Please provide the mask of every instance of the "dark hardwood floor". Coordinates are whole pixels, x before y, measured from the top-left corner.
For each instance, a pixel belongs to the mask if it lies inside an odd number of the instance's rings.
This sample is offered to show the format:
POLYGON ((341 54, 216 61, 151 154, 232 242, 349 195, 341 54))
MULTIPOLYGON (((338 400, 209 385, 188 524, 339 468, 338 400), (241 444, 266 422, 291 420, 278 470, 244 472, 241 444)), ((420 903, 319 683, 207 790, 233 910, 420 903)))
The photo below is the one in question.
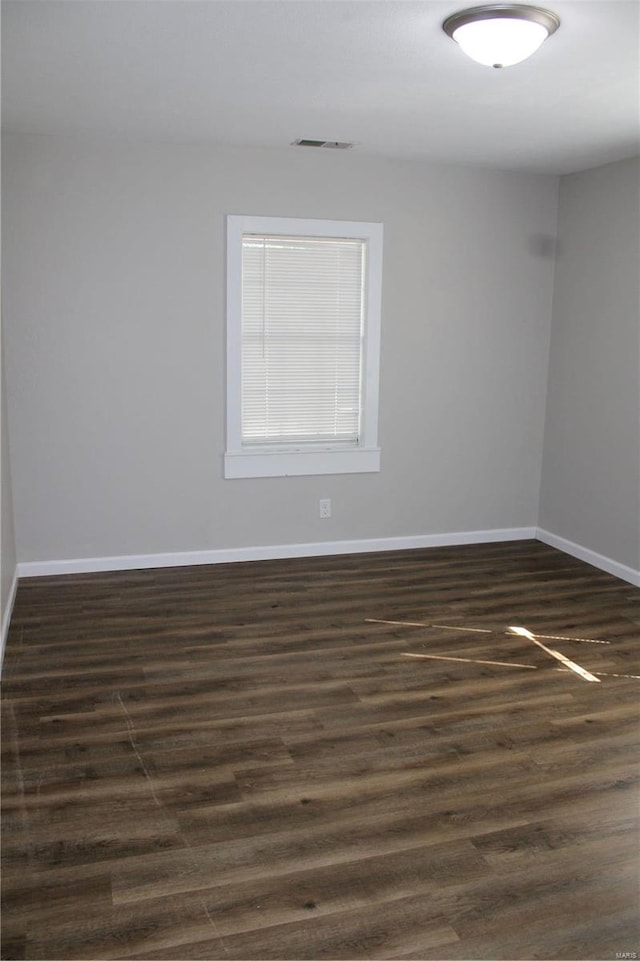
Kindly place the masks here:
POLYGON ((640 590, 536 541, 418 551, 31 579, 19 584, 3 669, 3 959, 619 959, 640 954, 637 760, 640 681, 640 590), (520 626, 596 679, 589 680, 527 638, 508 631, 520 626))

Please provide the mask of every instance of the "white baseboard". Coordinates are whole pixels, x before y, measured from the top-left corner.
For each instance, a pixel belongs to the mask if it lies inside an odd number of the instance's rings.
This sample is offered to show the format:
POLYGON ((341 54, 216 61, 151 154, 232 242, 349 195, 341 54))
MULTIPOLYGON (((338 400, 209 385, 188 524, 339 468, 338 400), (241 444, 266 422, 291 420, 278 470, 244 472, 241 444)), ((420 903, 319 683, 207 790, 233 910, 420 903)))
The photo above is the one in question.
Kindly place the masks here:
POLYGON ((16 567, 13 578, 12 583, 2 619, 0 639, 0 667, 1 667, 4 655, 8 633, 18 585, 18 571, 16 567))
POLYGON ((547 544, 602 570, 630 583, 635 586, 640 587, 640 571, 622 564, 614 560, 566 539, 538 527, 535 537, 540 541, 547 544))
POLYGON ((2 625, 1 649, 3 653, 19 578, 169 567, 215 564, 249 561, 391 551, 536 539, 640 588, 640 571, 634 569, 541 528, 523 527, 513 528, 351 540, 260 546, 211 550, 27 562, 18 563, 2 625))
POLYGON ((18 563, 18 577, 28 577, 182 566, 228 563, 259 560, 362 553, 533 539, 537 536, 535 527, 476 531, 353 540, 265 546, 186 552, 27 562, 18 563))

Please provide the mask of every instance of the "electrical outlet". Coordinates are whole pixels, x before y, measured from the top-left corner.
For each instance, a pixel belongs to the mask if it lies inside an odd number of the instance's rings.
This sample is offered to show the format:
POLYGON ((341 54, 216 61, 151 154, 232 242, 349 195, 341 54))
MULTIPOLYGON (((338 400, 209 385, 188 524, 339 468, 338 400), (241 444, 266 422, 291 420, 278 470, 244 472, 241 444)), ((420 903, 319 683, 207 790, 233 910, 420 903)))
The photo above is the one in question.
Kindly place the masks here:
POLYGON ((331 517, 331 501, 329 498, 319 499, 319 516, 324 519, 331 517))

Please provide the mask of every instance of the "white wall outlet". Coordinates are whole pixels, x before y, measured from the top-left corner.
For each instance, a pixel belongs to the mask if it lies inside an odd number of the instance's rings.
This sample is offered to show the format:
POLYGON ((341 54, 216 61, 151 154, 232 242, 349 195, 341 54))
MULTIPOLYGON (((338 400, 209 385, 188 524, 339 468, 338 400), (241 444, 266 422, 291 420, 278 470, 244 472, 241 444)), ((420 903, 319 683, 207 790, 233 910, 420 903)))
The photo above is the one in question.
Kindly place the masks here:
POLYGON ((331 501, 329 498, 319 499, 319 514, 320 518, 331 518, 331 501))

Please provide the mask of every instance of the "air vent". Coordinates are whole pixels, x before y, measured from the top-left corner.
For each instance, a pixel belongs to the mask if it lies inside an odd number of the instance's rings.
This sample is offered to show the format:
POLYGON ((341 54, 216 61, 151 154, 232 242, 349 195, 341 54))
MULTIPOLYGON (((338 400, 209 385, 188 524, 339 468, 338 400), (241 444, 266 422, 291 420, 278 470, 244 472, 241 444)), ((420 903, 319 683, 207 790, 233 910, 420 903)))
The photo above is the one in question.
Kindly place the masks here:
POLYGON ((354 144, 349 142, 329 141, 300 138, 292 142, 292 145, 307 147, 334 149, 339 149, 343 150, 352 148, 354 144))

